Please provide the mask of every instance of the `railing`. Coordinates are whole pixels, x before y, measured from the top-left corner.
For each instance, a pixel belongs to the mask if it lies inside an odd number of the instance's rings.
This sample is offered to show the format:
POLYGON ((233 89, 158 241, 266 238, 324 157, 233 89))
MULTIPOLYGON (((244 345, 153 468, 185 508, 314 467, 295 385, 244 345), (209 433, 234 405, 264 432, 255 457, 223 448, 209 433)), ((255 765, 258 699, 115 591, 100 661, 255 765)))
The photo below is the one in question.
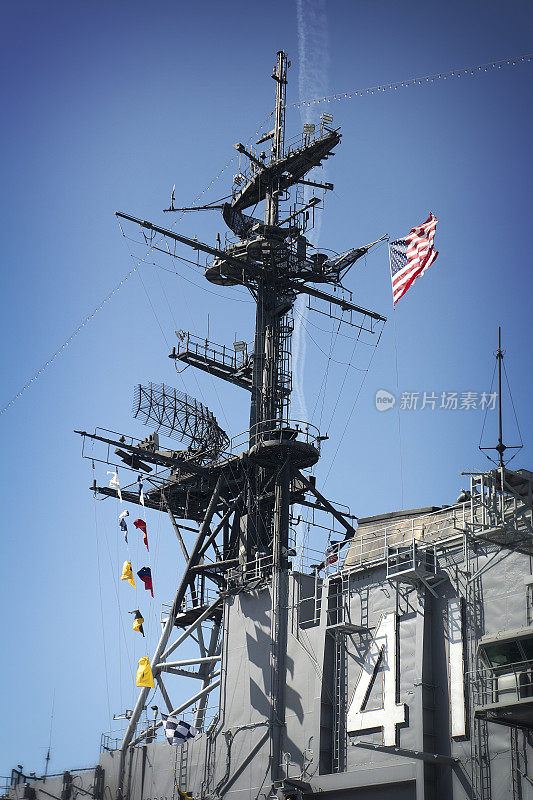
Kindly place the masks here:
POLYGON ((428 575, 437 575, 437 561, 435 555, 435 551, 433 546, 426 546, 421 549, 414 538, 409 544, 387 548, 387 578, 393 579, 404 575, 417 573, 428 575))
POLYGON ((256 554, 255 558, 229 569, 227 573, 228 587, 234 587, 241 586, 253 581, 258 581, 267 580, 272 573, 273 561, 273 556, 271 553, 265 554, 256 554))
POLYGON ((484 667, 465 674, 471 683, 474 704, 475 708, 480 709, 485 707, 504 706, 512 705, 527 701, 533 703, 533 661, 523 661, 496 667, 484 667))
POLYGON ((123 735, 119 736, 113 736, 112 733, 119 733, 116 731, 114 732, 106 733, 102 733, 100 743, 100 752, 112 752, 120 749, 123 738, 123 735))
MULTIPOLYGON (((100 752, 112 752, 120 749, 125 733, 125 728, 124 731, 118 730, 103 732, 101 736, 100 752)), ((143 731, 148 734, 146 741, 152 742, 165 740, 165 735, 164 726, 160 725, 155 731, 151 730, 155 720, 145 719, 139 723, 136 734, 138 736, 142 736, 143 731)), ((203 725, 198 732, 205 731, 216 719, 219 712, 219 702, 205 706, 203 725)), ((194 706, 176 715, 178 720, 187 722, 194 728, 194 718, 198 709, 196 703, 194 706)), ((214 689, 209 696, 212 697, 217 693, 214 689)), ((161 721, 156 718, 156 723, 161 721)))
POLYGON ((184 353, 192 353, 198 357, 209 361, 213 361, 223 366, 233 370, 240 368, 245 364, 248 357, 248 344, 245 351, 237 351, 232 347, 217 344, 201 337, 193 335, 187 332, 182 335, 177 348, 178 356, 184 353))
POLYGON ((302 132, 293 136, 285 140, 284 154, 283 159, 294 153, 300 151, 314 142, 324 138, 324 134, 323 125, 321 124, 319 128, 313 133, 306 133, 302 132))
POLYGON ((343 567, 352 570, 364 568, 377 563, 386 563, 389 548, 410 545, 414 540, 422 550, 425 546, 431 546, 450 539, 463 533, 469 520, 469 504, 463 503, 439 511, 399 521, 374 530, 357 532, 350 545, 343 567))
POLYGON ((229 450, 230 454, 237 454, 247 447, 250 439, 257 442, 277 442, 281 443, 295 441, 313 445, 320 452, 321 437, 319 429, 310 423, 301 420, 287 419, 282 421, 278 420, 267 420, 256 424, 249 430, 236 435, 230 441, 229 450))
MULTIPOLYGON (((0 776, 0 798, 4 799, 9 797, 9 790, 14 788, 20 781, 14 781, 13 774, 10 776, 0 776)), ((17 773, 22 777, 23 777, 21 773, 17 773)))
POLYGON ((497 528, 510 528, 520 532, 532 527, 533 517, 531 507, 507 489, 499 470, 492 473, 476 475, 471 477, 472 530, 474 534, 497 528))
MULTIPOLYGON (((210 587, 204 586, 203 591, 196 587, 197 602, 194 604, 191 597, 187 595, 177 611, 177 614, 184 613, 195 608, 202 608, 211 604, 219 597, 219 592, 210 587)), ((171 602, 165 602, 161 604, 161 625, 166 624, 173 605, 171 602)))
MULTIPOLYGON (((285 139, 283 153, 280 158, 281 161, 293 153, 303 149, 305 147, 314 142, 324 138, 323 124, 313 133, 307 133, 301 132, 292 137, 285 139)), ((243 187, 248 181, 252 180, 260 169, 252 160, 249 165, 238 173, 243 180, 237 185, 235 194, 241 193, 243 187)), ((250 152, 257 157, 258 152, 257 147, 251 147, 250 152)))

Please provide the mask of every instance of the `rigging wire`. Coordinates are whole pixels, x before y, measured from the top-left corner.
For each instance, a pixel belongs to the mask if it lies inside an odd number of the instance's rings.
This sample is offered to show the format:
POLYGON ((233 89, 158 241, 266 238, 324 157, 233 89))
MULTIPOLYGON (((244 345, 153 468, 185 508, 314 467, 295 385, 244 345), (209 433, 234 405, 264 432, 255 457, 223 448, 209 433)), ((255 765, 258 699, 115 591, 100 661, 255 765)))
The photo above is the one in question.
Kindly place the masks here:
POLYGON ((360 385, 349 413, 343 430, 338 442, 337 447, 333 456, 322 486, 325 487, 338 454, 352 416, 369 372, 378 347, 379 339, 370 358, 368 366, 363 375, 360 385))
MULTIPOLYGON (((59 357, 87 323, 91 321, 106 304, 121 288, 137 270, 138 264, 126 273, 126 274, 116 286, 92 312, 86 316, 84 320, 80 324, 58 349, 12 398, 0 411, 0 415, 4 414, 24 393, 57 358, 59 357)), ((236 159, 234 155, 201 192, 193 202, 194 203, 198 202, 204 194, 210 190, 215 183, 236 159)), ((273 114, 270 114, 263 122, 252 136, 251 139, 259 133, 266 121, 273 114)), ((172 227, 183 217, 183 213, 173 224, 172 227)))
POLYGON ((55 686, 53 690, 51 709, 50 725, 48 746, 47 755, 45 759, 45 765, 46 763, 45 772, 45 776, 47 774, 50 758, 51 747, 52 739, 52 735, 54 715, 55 705, 55 686))
MULTIPOLYGON (((348 375, 348 372, 351 366, 354 367, 351 363, 355 353, 359 340, 359 335, 355 339, 351 354, 350 355, 349 361, 346 365, 345 373, 338 392, 337 393, 336 399, 329 421, 327 428, 330 429, 340 401, 348 375)), ((366 373, 368 372, 369 366, 366 370, 360 369, 359 371, 366 373)))
MULTIPOLYGON (((104 526, 106 548, 115 591, 118 606, 120 610, 120 596, 117 578, 116 577, 116 571, 117 567, 112 556, 106 527, 104 526)), ((119 630, 121 631, 124 638, 125 650, 133 682, 134 679, 133 664, 128 646, 128 642, 123 621, 121 616, 119 616, 119 623, 120 621, 119 630)), ((95 503, 95 516, 97 507, 95 503)))
MULTIPOLYGON (((311 317, 304 317, 303 319, 306 325, 310 326, 324 333, 330 334, 332 331, 321 327, 315 323, 311 321, 311 317)), ((341 333, 339 329, 336 333, 336 336, 348 339, 352 341, 355 339, 354 335, 346 334, 341 333)), ((374 343, 360 340, 360 344, 370 347, 374 347, 374 343)), ((295 311, 296 314, 301 317, 302 315, 295 311)), ((338 321, 340 318, 333 318, 338 321)), ((309 310, 314 310, 313 308, 309 308, 309 310)))
MULTIPOLYGON (((487 63, 409 79, 404 81, 391 82, 364 89, 351 90, 318 98, 310 98, 291 105, 297 109, 315 104, 342 100, 374 93, 417 85, 461 76, 491 69, 500 69, 504 66, 509 65, 515 66, 521 63, 530 63, 533 57, 532 53, 487 63)), ((124 277, 110 293, 83 321, 64 342, 61 346, 24 385, 0 411, 0 415, 4 414, 60 355, 86 324, 93 319, 96 315, 138 268, 134 267, 124 277)), ((197 203, 238 157, 233 156, 192 203, 197 203)), ((252 141, 272 116, 271 112, 248 141, 252 141)), ((183 214, 173 223, 172 228, 182 218, 183 214)))
POLYGON ((490 69, 498 69, 510 65, 515 66, 521 63, 531 62, 533 54, 525 54, 520 56, 509 58, 478 65, 469 66, 447 71, 410 78, 402 81, 389 82, 363 89, 354 89, 317 98, 309 98, 291 105, 291 108, 298 109, 316 104, 326 103, 359 97, 377 92, 384 92, 390 90, 396 90, 416 85, 421 85, 451 78, 459 78, 463 75, 474 75, 482 71, 486 72, 490 69))
MULTIPOLYGON (((143 258, 139 258, 139 263, 143 263, 154 266, 162 270, 176 275, 187 282, 202 290, 215 296, 241 303, 252 304, 251 300, 227 296, 207 288, 201 284, 197 283, 176 270, 164 266, 158 262, 152 261, 143 258)), ((197 263, 178 255, 177 255, 173 257, 182 261, 198 266, 197 263)))
POLYGON ((128 272, 115 287, 93 311, 89 314, 84 319, 73 332, 64 342, 58 350, 53 354, 24 386, 12 398, 0 411, 0 414, 4 414, 23 394, 55 360, 58 357, 63 353, 66 348, 80 332, 86 324, 92 320, 96 315, 106 304, 120 289, 136 271, 137 267, 133 267, 128 272))
MULTIPOLYGON (((403 454, 402 447, 401 426, 400 403, 396 402, 397 412, 398 439, 399 443, 399 470, 401 497, 401 508, 404 509, 404 489, 403 466, 403 454)), ((393 306, 393 336, 395 360, 396 392, 397 399, 399 399, 399 377, 398 360, 397 339, 396 316, 395 308, 393 306)))
MULTIPOLYGON (((336 343, 335 330, 333 325, 330 334, 330 347, 325 371, 324 372, 320 388, 316 398, 315 403, 311 415, 311 419, 314 419, 317 408, 321 396, 322 394, 322 399, 320 416, 318 426, 320 428, 323 414, 329 373, 333 352, 336 343)), ((305 330, 306 329, 304 320, 300 317, 305 330)), ((340 328, 340 322, 336 329, 340 328)))
MULTIPOLYGON (((523 448, 523 440, 520 428, 517 414, 505 364, 505 361, 502 357, 502 363, 504 375, 506 382, 510 400, 517 429, 521 444, 512 446, 507 446, 507 450, 516 449, 516 451, 510 458, 506 459, 505 464, 506 466, 517 456, 520 449, 523 448)), ((486 449, 481 447, 487 419, 488 415, 489 405, 488 403, 485 408, 482 428, 479 443, 479 450, 486 449)), ((494 386, 497 364, 495 360, 489 393, 491 395, 494 386)), ((485 453, 486 458, 493 463, 497 464, 498 463, 485 453)), ((502 398, 498 398, 500 403, 502 402, 502 398)))
MULTIPOLYGON (((307 329, 307 323, 305 319, 297 311, 296 313, 300 318, 303 326, 312 342, 323 355, 329 358, 328 354, 323 350, 317 342, 312 336, 307 329)), ((347 362, 331 358, 330 360, 334 363, 353 369, 359 372, 366 372, 366 369, 357 367, 350 362, 352 361, 347 362)), ((375 345, 370 345, 371 347, 375 347, 375 345)))
POLYGON ((523 439, 521 433, 516 410, 512 393, 505 365, 505 362, 502 358, 502 364, 506 381, 510 399, 517 428, 520 439, 520 447, 523 447, 523 439))
MULTIPOLYGON (((95 495, 93 502, 95 521, 96 543, 97 563, 99 598, 102 636, 103 647, 104 665, 106 692, 109 720, 109 727, 111 730, 112 724, 111 722, 112 718, 110 700, 108 672, 107 654, 105 632, 103 605, 101 575, 99 546, 99 538, 96 499, 95 495)), ((95 474, 93 462, 93 480, 95 474)))
MULTIPOLYGON (((486 407, 484 415, 482 428, 478 445, 480 448, 482 442, 486 424, 487 418, 488 407, 486 407)), ((492 393, 495 377, 497 366, 497 361, 495 360, 492 377, 490 386, 489 393, 492 393)))
POLYGON ((138 270, 138 274, 144 291, 157 323, 164 341, 167 348, 170 349, 170 344, 167 338, 156 311, 149 294, 147 290, 144 282, 142 278, 141 272, 142 271, 138 270))

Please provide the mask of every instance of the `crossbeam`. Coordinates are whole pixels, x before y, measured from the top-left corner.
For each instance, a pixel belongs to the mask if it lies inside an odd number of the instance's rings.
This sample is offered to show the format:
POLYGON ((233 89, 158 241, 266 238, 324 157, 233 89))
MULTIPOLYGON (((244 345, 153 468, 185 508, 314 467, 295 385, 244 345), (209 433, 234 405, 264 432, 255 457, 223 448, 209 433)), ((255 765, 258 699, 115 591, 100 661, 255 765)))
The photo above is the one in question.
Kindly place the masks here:
POLYGON ((163 666, 170 667, 179 667, 183 666, 199 664, 204 663, 213 663, 221 659, 221 655, 216 655, 214 656, 210 656, 187 659, 182 660, 173 662, 162 662, 155 666, 162 668, 163 666))
POLYGON ((345 311, 355 311, 378 321, 386 322, 386 318, 376 312, 364 308, 356 305, 342 298, 331 295, 315 288, 300 284, 297 284, 292 287, 301 292, 333 304, 338 306, 345 311))
POLYGON ((210 246, 195 239, 178 234, 173 231, 158 226, 148 221, 137 218, 121 212, 115 212, 116 216, 138 224, 141 227, 153 231, 178 242, 185 244, 195 250, 200 251, 219 258, 236 267, 240 270, 247 269, 255 270, 254 265, 245 260, 233 258, 224 251, 210 246))
POLYGON ((186 459, 178 456, 167 456, 157 451, 153 452, 114 439, 78 430, 73 431, 82 436, 111 445, 114 445, 122 450, 126 450, 134 455, 138 456, 141 460, 145 461, 169 468, 174 468, 182 466, 192 473, 197 474, 205 474, 205 469, 186 459))

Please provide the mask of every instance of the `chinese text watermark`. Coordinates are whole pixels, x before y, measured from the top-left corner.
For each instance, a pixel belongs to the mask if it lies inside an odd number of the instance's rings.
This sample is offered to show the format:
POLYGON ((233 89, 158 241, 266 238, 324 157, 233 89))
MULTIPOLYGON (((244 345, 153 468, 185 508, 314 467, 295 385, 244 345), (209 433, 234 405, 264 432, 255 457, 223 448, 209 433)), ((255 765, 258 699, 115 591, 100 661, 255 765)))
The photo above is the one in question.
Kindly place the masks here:
MULTIPOLYGON (((497 392, 484 392, 466 391, 462 392, 452 391, 431 392, 423 391, 404 391, 400 393, 398 403, 399 409, 403 411, 432 410, 456 410, 467 411, 476 410, 487 411, 495 410, 498 396, 497 392)), ((381 388, 375 394, 375 406, 378 411, 387 411, 395 406, 397 399, 394 394, 381 388)))

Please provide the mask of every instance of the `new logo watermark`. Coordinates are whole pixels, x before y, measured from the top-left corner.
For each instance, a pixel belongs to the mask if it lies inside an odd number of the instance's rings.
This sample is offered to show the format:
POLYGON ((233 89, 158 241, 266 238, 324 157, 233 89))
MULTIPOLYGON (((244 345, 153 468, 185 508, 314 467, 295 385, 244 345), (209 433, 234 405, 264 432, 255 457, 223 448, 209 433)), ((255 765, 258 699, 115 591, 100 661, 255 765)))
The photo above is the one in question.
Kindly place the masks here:
POLYGON ((377 410, 381 412, 386 411, 394 407, 396 401, 396 397, 391 393, 383 389, 381 389, 376 392, 375 399, 375 405, 377 410))
MULTIPOLYGON (((498 396, 497 392, 481 392, 467 391, 463 392, 451 391, 432 392, 422 391, 402 391, 399 398, 399 409, 403 411, 437 410, 460 410, 465 411, 478 410, 485 411, 495 410, 498 396)), ((391 409, 395 406, 397 398, 393 393, 380 388, 375 394, 375 408, 381 412, 391 409)))

